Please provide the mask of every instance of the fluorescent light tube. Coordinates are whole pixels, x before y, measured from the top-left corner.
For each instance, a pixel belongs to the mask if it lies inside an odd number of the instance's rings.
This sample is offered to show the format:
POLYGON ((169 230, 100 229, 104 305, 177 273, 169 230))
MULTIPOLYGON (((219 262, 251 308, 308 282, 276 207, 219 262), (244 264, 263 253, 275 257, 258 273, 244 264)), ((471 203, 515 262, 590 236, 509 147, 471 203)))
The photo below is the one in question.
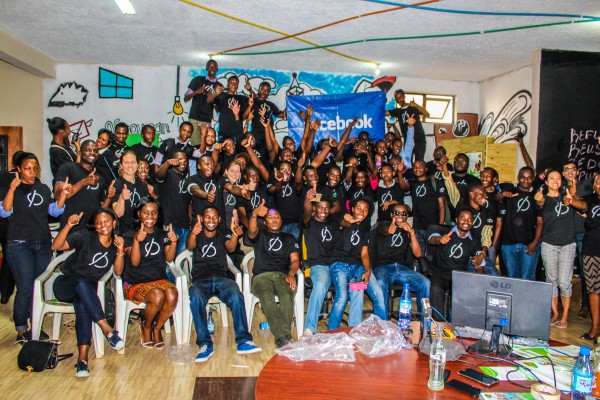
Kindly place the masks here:
POLYGON ((136 13, 132 5, 129 0, 115 0, 116 3, 120 9, 123 14, 128 15, 135 15, 136 13))

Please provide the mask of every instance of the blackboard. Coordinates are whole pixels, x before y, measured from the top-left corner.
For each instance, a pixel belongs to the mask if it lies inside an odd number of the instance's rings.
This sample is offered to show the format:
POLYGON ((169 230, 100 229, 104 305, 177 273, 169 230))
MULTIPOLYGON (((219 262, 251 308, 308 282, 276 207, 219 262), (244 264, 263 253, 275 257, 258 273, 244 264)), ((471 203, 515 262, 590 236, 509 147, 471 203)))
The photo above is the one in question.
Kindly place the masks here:
POLYGON ((542 50, 540 76, 539 128, 537 143, 537 159, 536 166, 539 172, 547 167, 562 170, 562 165, 567 161, 575 162, 579 166, 581 180, 591 176, 600 170, 600 53, 548 50, 542 50))

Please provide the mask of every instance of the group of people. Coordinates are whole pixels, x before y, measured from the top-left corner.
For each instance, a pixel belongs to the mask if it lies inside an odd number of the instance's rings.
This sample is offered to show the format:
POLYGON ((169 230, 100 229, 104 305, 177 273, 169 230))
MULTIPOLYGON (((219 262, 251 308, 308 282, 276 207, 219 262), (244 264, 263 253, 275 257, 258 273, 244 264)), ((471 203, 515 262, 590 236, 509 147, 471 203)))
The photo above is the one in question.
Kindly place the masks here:
POLYGON ((213 355, 213 343, 207 327, 206 304, 215 295, 232 310, 238 355, 260 351, 249 331, 243 295, 228 273, 228 256, 238 265, 247 251, 254 250, 251 290, 259 299, 278 348, 290 343, 298 269, 305 268, 312 282, 303 336, 316 334, 321 307, 332 284, 335 294, 327 328, 336 330, 343 321, 348 301, 347 325, 357 325, 363 318, 363 293, 370 297, 375 315, 386 320, 391 313, 390 287, 407 283, 419 300, 430 297, 433 308, 442 311, 454 270, 498 275, 497 260, 499 255, 509 277, 535 279, 537 261, 541 252, 548 282, 553 282, 552 323, 566 328, 577 239, 582 240, 582 260, 592 317, 592 328, 583 335, 590 340, 600 334, 600 280, 597 276, 600 210, 600 177, 596 174, 592 184, 577 181, 576 164, 566 163, 563 171, 536 172, 521 140, 517 140, 528 165, 519 170, 517 184, 500 184, 497 171, 485 167, 479 179, 469 174, 469 158, 461 152, 450 163, 443 146, 435 148, 432 162, 424 162, 425 146, 421 115, 428 116, 422 107, 405 101, 403 90, 395 92, 397 107, 387 113, 396 119, 383 139, 373 142, 367 132, 355 132, 355 119, 336 142, 332 137, 313 143, 320 126, 310 106, 300 114, 306 125, 300 144, 287 135, 279 145, 273 129, 273 118, 287 116, 268 100, 271 87, 264 81, 255 94, 248 83, 249 97, 238 94, 238 77, 230 76, 226 90, 217 80, 218 64, 211 60, 205 67, 209 75, 192 79, 184 100, 191 101, 190 120, 181 124, 176 138, 165 138, 155 147, 155 129, 148 124, 142 128, 142 143, 127 147, 128 125, 117 123, 114 133, 102 128, 96 140, 71 141, 68 122, 58 117, 47 120, 53 139, 50 151, 52 189, 38 180, 39 162, 32 153, 20 152, 13 157, 13 170, 0 178, 0 216, 7 224, 6 238, 1 244, 18 286, 13 311, 18 343, 27 340, 34 280, 47 268, 54 251, 74 251, 61 268, 63 275, 53 283, 57 300, 74 303, 79 354, 76 376, 89 376, 87 363, 93 323, 97 323, 114 350, 125 346, 118 333, 107 322, 96 292, 98 280, 112 267, 122 278, 126 299, 146 305, 139 338, 143 348, 165 348, 161 330, 180 300, 165 265, 186 249, 192 252, 190 304, 199 350, 196 361, 203 362, 213 355), (48 226, 48 215, 59 220, 60 230, 53 241, 48 226), (215 109, 218 113, 218 132, 210 125, 215 109), (563 307, 562 317, 557 311, 559 292, 563 307), (352 282, 361 282, 359 290, 350 289, 352 282), (585 234, 578 237, 578 224, 585 234))

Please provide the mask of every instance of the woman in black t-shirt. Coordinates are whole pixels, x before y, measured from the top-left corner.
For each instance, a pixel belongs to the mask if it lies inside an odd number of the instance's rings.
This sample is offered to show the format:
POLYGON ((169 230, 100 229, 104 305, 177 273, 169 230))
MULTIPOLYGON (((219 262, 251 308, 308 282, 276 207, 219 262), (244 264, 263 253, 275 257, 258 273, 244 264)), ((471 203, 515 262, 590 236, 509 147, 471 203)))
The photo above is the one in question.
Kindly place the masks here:
POLYGON ((48 214, 58 218, 64 211, 66 198, 70 192, 71 186, 66 179, 58 200, 54 203, 50 188, 38 180, 39 164, 35 155, 31 153, 22 153, 16 161, 16 173, 8 188, 3 188, 1 197, 0 217, 8 219, 6 255, 9 261, 16 283, 17 291, 14 303, 13 314, 17 335, 16 343, 22 343, 30 338, 27 332, 30 316, 31 304, 35 279, 45 271, 52 258, 51 241, 51 236, 48 224, 48 214))
POLYGON ((134 211, 140 202, 141 198, 149 196, 149 192, 148 185, 136 176, 138 167, 137 156, 135 152, 131 150, 126 150, 121 157, 121 176, 115 182, 114 187, 116 191, 115 195, 112 199, 112 208, 119 219, 122 231, 127 231, 134 228, 133 219, 134 211))
POLYGON ((139 227, 137 231, 131 230, 124 234, 125 251, 129 255, 123 275, 123 284, 125 297, 137 304, 146 303, 143 322, 140 326, 140 340, 143 347, 163 349, 165 345, 161 332, 165 323, 175 310, 178 299, 176 286, 167 280, 166 271, 166 263, 174 260, 177 250, 178 237, 174 232, 171 223, 167 233, 162 228, 162 221, 159 222, 160 209, 155 199, 147 197, 142 199, 135 213, 136 222, 139 227))
POLYGON ((71 229, 79 223, 83 213, 70 215, 67 223, 54 240, 52 247, 54 251, 66 251, 74 249, 74 253, 67 258, 61 268, 64 275, 60 275, 55 281, 53 287, 56 298, 60 301, 73 304, 76 318, 75 325, 79 355, 76 366, 76 377, 89 377, 88 355, 92 337, 92 323, 95 322, 101 329, 106 339, 114 350, 120 350, 126 345, 117 333, 107 322, 97 291, 98 282, 110 269, 114 265, 115 274, 121 274, 124 267, 124 261, 123 238, 117 235, 118 229, 118 221, 113 211, 106 208, 100 208, 91 218, 89 228, 70 233, 71 229))

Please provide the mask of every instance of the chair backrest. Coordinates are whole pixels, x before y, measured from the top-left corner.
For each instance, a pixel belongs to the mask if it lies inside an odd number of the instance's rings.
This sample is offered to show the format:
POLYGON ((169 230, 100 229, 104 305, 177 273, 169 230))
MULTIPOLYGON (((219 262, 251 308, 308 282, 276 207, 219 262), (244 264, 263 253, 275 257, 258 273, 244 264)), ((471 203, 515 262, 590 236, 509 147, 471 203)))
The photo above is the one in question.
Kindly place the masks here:
POLYGON ((58 256, 51 261, 45 271, 35 280, 34 287, 35 292, 39 291, 39 293, 36 293, 41 301, 49 300, 53 298, 53 293, 52 286, 54 281, 59 274, 60 276, 60 271, 56 272, 56 268, 62 264, 74 251, 73 249, 58 256))
POLYGON ((186 276, 189 282, 191 283, 191 271, 193 266, 192 261, 192 257, 193 253, 189 250, 185 250, 177 256, 174 262, 176 266, 180 268, 186 276))
POLYGON ((254 264, 255 256, 254 250, 253 250, 251 251, 245 255, 242 261, 242 272, 249 275, 251 281, 253 274, 252 272, 254 264))

